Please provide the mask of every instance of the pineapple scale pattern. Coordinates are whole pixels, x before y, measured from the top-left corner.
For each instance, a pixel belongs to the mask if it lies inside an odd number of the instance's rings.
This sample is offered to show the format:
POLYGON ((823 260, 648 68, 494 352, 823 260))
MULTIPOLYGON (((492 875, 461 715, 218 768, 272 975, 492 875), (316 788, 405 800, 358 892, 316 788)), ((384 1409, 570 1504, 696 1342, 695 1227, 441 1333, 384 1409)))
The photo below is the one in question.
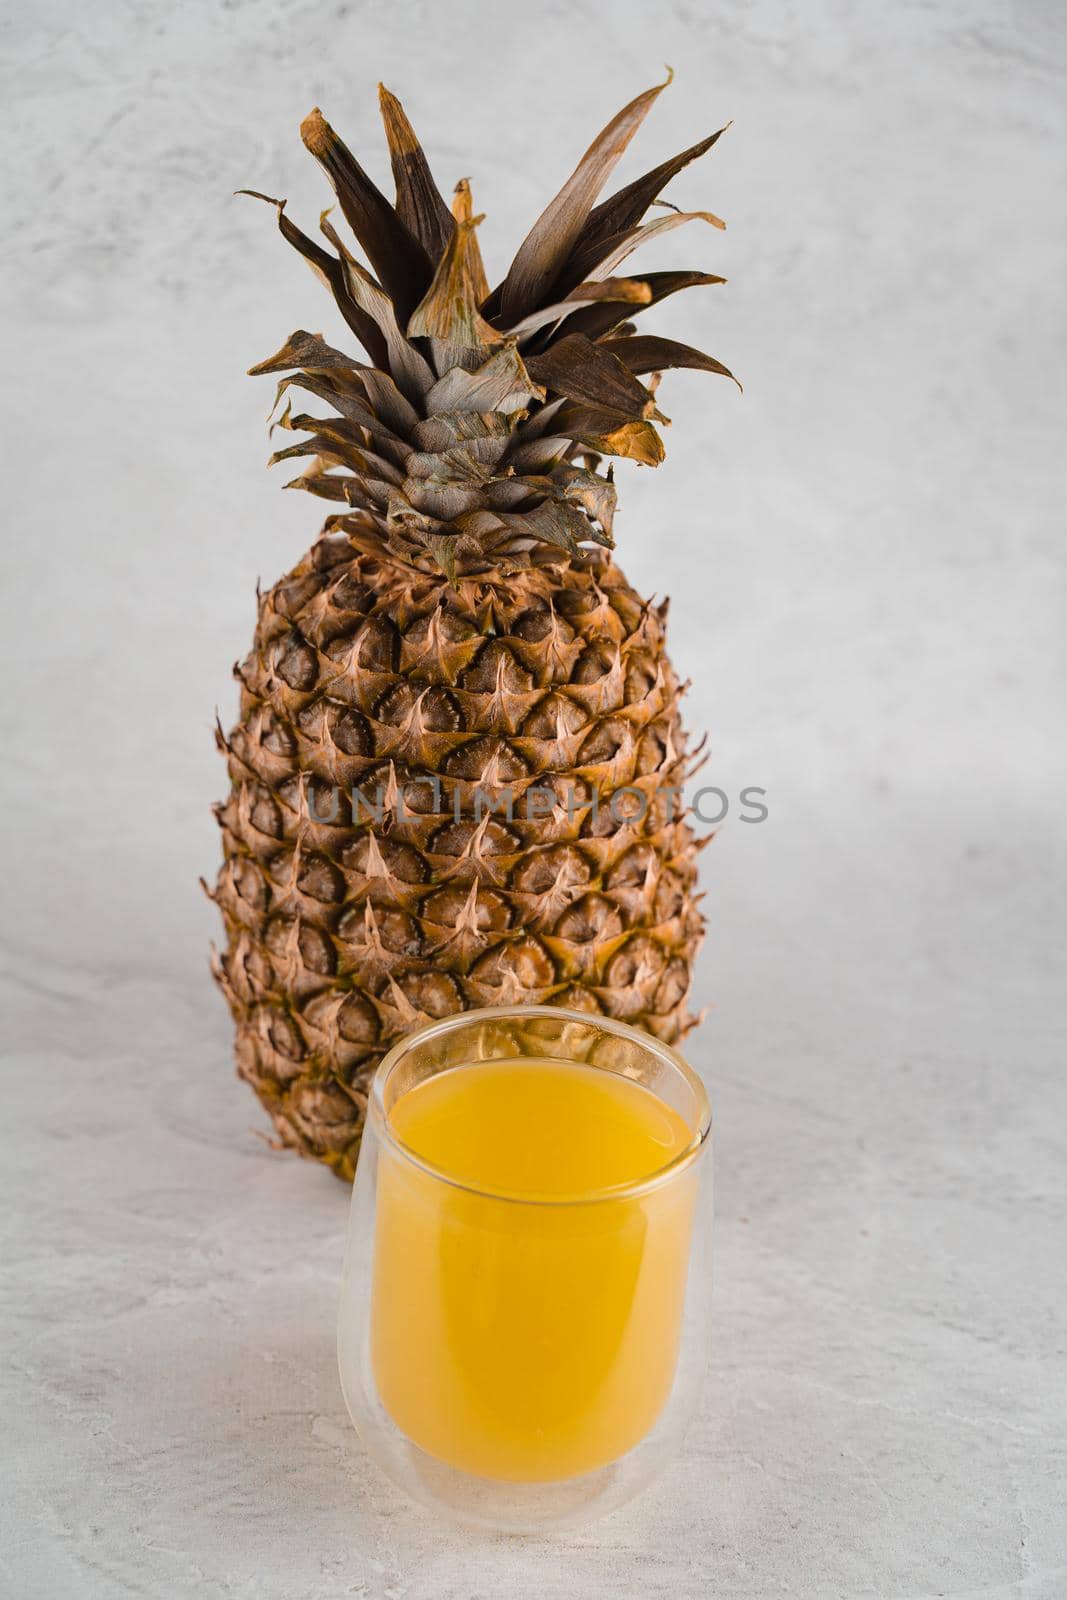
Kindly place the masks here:
POLYGON ((236 1020, 238 1066, 270 1111, 281 1140, 351 1176, 372 1072, 388 1046, 418 1025, 469 1006, 548 1002, 605 1013, 676 1041, 691 1022, 685 1002, 702 925, 694 895, 696 844, 677 797, 687 771, 676 680, 664 652, 664 609, 645 604, 606 557, 539 563, 501 584, 465 579, 458 585, 380 565, 337 534, 324 538, 294 572, 261 598, 254 650, 241 666, 241 721, 225 740, 233 788, 218 812, 226 858, 215 890, 228 938, 216 971, 236 1020))

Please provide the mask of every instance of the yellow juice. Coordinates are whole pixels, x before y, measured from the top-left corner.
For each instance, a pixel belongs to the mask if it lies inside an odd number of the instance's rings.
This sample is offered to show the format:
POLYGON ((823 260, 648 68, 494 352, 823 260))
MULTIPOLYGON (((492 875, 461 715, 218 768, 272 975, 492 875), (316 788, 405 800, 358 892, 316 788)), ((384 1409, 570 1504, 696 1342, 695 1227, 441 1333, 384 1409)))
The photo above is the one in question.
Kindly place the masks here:
POLYGON ((378 1208, 371 1318, 371 1356, 379 1395, 398 1428, 432 1456, 475 1475, 511 1481, 556 1481, 592 1470, 625 1455, 653 1426, 671 1388, 678 1349, 696 1181, 692 1166, 637 1195, 602 1194, 653 1176, 694 1144, 696 1135, 679 1114, 638 1082, 595 1067, 527 1058, 483 1062, 442 1072, 403 1094, 387 1115, 393 1133, 416 1156, 455 1181, 448 1184, 383 1144, 378 1174, 378 1208))

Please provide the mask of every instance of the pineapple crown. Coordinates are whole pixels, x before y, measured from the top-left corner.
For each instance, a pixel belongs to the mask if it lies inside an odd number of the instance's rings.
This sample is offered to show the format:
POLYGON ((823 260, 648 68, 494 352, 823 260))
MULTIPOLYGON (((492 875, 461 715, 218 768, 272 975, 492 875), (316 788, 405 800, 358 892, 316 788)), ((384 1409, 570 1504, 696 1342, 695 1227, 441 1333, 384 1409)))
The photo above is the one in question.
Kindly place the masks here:
POLYGON ((326 285, 370 364, 333 349, 321 336, 299 330, 252 374, 282 374, 274 407, 286 402, 274 425, 306 436, 270 459, 312 458, 307 470, 287 485, 346 506, 326 526, 372 554, 449 576, 520 567, 591 544, 611 547, 615 492, 612 467, 598 470, 607 455, 656 466, 664 457, 654 392, 663 368, 688 367, 733 377, 719 361, 675 340, 634 334, 633 316, 679 290, 726 279, 694 270, 613 275, 638 246, 693 219, 725 227, 710 211, 684 212, 657 198, 669 180, 718 141, 724 127, 596 204, 607 178, 670 76, 638 96, 607 124, 525 238, 502 282, 490 291, 483 267, 469 183, 462 179, 448 207, 399 101, 382 86, 379 97, 397 193, 392 206, 316 108, 302 123, 302 140, 326 171, 345 219, 373 270, 358 262, 325 211, 319 225, 330 249, 304 234, 286 215, 286 202, 248 191, 276 206, 279 229, 326 285), (332 416, 293 415, 294 386, 329 404, 332 416), (663 217, 641 221, 656 203, 667 208, 663 217))

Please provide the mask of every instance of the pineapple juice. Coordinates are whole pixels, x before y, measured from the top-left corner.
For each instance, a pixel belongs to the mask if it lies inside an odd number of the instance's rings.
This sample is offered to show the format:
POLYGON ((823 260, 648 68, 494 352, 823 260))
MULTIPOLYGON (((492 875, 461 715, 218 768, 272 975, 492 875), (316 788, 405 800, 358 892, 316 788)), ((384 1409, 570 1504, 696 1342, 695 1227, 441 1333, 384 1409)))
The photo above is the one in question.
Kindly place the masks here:
POLYGON ((634 1080, 581 1064, 526 1058, 483 1062, 438 1073, 404 1094, 388 1113, 391 1131, 432 1173, 383 1145, 378 1176, 377 1231, 371 1317, 371 1356, 379 1395, 397 1427, 432 1456, 475 1475, 510 1481, 550 1481, 576 1476, 622 1457, 653 1427, 671 1388, 678 1348, 696 1181, 695 1168, 636 1195, 607 1193, 651 1177, 694 1145, 695 1135, 679 1114, 634 1080))

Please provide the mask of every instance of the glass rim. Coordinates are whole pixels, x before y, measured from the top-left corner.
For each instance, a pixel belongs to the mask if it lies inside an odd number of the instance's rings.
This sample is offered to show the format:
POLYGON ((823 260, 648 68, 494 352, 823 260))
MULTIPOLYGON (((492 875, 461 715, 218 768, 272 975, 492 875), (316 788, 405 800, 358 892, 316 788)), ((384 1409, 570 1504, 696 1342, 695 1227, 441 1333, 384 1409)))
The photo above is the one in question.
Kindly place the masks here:
POLYGON ((575 1009, 543 1005, 509 1005, 461 1010, 411 1032, 389 1049, 375 1072, 368 1100, 369 1121, 382 1141, 409 1164, 447 1187, 481 1198, 512 1204, 543 1208, 600 1204, 640 1197, 669 1184, 680 1173, 696 1163, 708 1146, 712 1123, 712 1111, 707 1089, 699 1075, 675 1049, 652 1035, 615 1019, 575 1009), (396 1134, 384 1103, 386 1081, 404 1056, 414 1047, 428 1039, 475 1022, 522 1016, 576 1023, 627 1039, 677 1070, 693 1094, 697 1105, 697 1123, 688 1146, 660 1167, 640 1179, 563 1195, 538 1195, 462 1181, 420 1155, 396 1134))

